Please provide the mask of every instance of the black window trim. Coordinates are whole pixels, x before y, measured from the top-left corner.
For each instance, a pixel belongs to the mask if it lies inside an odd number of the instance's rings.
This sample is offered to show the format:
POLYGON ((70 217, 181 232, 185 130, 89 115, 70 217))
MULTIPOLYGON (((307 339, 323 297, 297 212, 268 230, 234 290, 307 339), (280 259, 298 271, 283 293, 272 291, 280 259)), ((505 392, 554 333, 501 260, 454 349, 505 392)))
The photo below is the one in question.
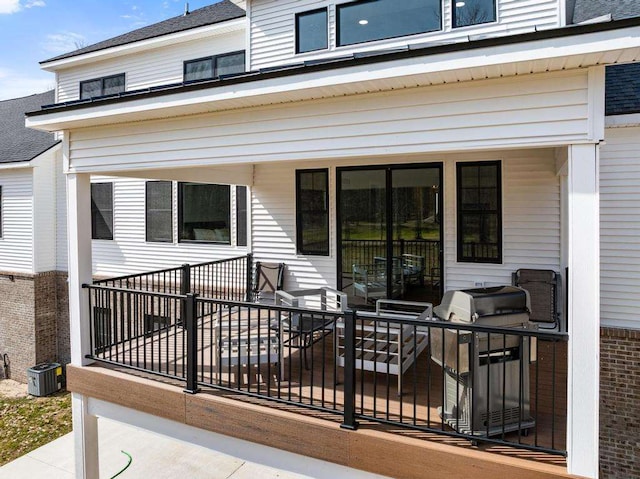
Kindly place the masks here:
POLYGON ((456 262, 461 263, 494 264, 503 264, 503 254, 504 250, 503 237, 503 188, 502 184, 503 176, 501 160, 490 160, 486 161, 460 161, 456 163, 456 262), (497 166, 497 192, 497 237, 498 259, 467 259, 463 258, 461 235, 462 227, 462 215, 460 214, 461 204, 461 169, 467 166, 497 166))
MULTIPOLYGON (((185 60, 183 62, 183 83, 188 84, 211 80, 213 79, 220 78, 220 75, 217 75, 217 66, 216 62, 218 58, 240 54, 243 54, 244 58, 244 68, 242 73, 246 73, 246 50, 236 50, 238 51, 227 52, 219 54, 185 60), (212 63, 213 76, 208 78, 197 79, 191 80, 186 80, 186 74, 187 64, 202 61, 211 59, 212 63)), ((222 75, 222 77, 237 75, 235 74, 231 74, 229 75, 222 75)))
POLYGON ((119 77, 123 77, 123 91, 126 91, 126 74, 125 72, 117 74, 80 81, 79 86, 79 94, 78 98, 81 100, 89 100, 95 98, 110 97, 119 95, 118 93, 114 93, 106 95, 104 93, 104 84, 105 80, 119 77), (93 97, 86 98, 82 98, 82 86, 86 83, 94 82, 97 81, 101 81, 101 94, 93 97))
POLYGON ((493 0, 494 20, 466 25, 460 26, 456 26, 456 9, 455 5, 458 0, 450 0, 451 10, 451 26, 452 30, 458 30, 466 28, 470 28, 475 27, 479 25, 486 25, 499 23, 498 14, 498 0, 493 0))
POLYGON ((347 2, 335 5, 335 26, 336 48, 345 48, 352 47, 355 45, 361 45, 375 42, 388 40, 396 38, 409 37, 437 32, 442 32, 444 29, 444 11, 442 2, 440 2, 440 23, 439 28, 411 34, 405 34, 379 38, 374 39, 361 42, 351 43, 342 45, 340 39, 340 19, 341 9, 345 6, 357 3, 372 3, 378 0, 356 0, 351 2, 347 2))
MULTIPOLYGON (((110 227, 111 236, 103 238, 95 238, 93 228, 93 213, 91 219, 91 239, 98 241, 113 241, 115 236, 114 232, 115 224, 115 206, 114 183, 107 181, 100 181, 98 182, 91 182, 91 188, 94 185, 104 185, 102 184, 110 185, 111 195, 111 229, 110 227)), ((92 192, 90 191, 91 202, 93 202, 92 192)))
POLYGON ((177 186, 178 202, 178 233, 177 242, 180 243, 203 244, 211 244, 225 246, 232 246, 232 240, 231 236, 232 232, 231 221, 231 217, 232 203, 231 198, 232 190, 231 185, 224 185, 215 183, 183 182, 179 181, 177 186), (219 186, 229 186, 229 208, 228 213, 229 235, 229 241, 198 240, 192 239, 182 239, 183 227, 183 198, 182 189, 185 184, 195 184, 219 186))
POLYGON ((310 10, 302 11, 295 13, 295 55, 303 55, 308 53, 326 50, 330 48, 329 18, 329 14, 328 7, 323 7, 310 10), (326 12, 327 19, 326 26, 327 42, 327 46, 323 48, 319 48, 305 51, 306 52, 301 52, 299 47, 300 43, 300 34, 298 26, 298 20, 301 15, 308 15, 321 12, 322 11, 326 12))
POLYGON ((145 242, 150 243, 174 243, 174 190, 173 181, 169 180, 146 180, 145 183, 145 197, 144 201, 145 221, 144 219, 145 227, 145 242), (149 239, 148 224, 148 212, 147 205, 148 185, 151 183, 170 183, 171 187, 171 232, 171 239, 161 240, 157 240, 149 239))
POLYGON ((295 201, 296 211, 295 215, 296 221, 296 248, 297 254, 302 255, 331 257, 331 229, 329 205, 330 200, 329 183, 329 168, 314 168, 312 169, 296 169, 295 201), (327 235, 326 239, 327 245, 327 251, 304 251, 302 237, 302 221, 301 217, 302 211, 301 206, 300 183, 300 176, 306 173, 325 173, 325 196, 327 220, 327 235))

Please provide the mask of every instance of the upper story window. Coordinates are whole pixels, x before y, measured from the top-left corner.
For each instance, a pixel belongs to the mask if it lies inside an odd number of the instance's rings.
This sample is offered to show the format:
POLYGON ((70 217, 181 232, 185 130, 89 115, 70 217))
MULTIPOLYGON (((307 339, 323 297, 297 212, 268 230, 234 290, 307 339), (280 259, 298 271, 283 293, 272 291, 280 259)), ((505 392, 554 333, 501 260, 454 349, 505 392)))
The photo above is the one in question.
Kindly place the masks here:
POLYGON ((320 9, 296 14, 296 53, 302 53, 328 48, 328 19, 327 8, 320 9))
POLYGON ((87 99, 120 93, 125 91, 125 73, 115 75, 89 80, 80 82, 80 99, 87 99))
POLYGON ((91 183, 91 223, 92 239, 113 240, 113 183, 91 183))
POLYGON ((454 28, 492 22, 496 21, 496 0, 452 0, 452 24, 454 28))
POLYGON ((363 0, 336 6, 337 22, 337 45, 341 46, 416 34, 439 30, 442 28, 442 13, 441 0, 363 0))
POLYGON ((210 79, 219 77, 225 75, 241 73, 245 72, 245 51, 241 51, 231 53, 208 57, 186 61, 184 63, 184 82, 210 79))
POLYGON ((499 161, 457 163, 457 217, 458 221, 457 242, 457 257, 459 262, 501 263, 502 253, 502 212, 501 189, 501 165, 499 161))

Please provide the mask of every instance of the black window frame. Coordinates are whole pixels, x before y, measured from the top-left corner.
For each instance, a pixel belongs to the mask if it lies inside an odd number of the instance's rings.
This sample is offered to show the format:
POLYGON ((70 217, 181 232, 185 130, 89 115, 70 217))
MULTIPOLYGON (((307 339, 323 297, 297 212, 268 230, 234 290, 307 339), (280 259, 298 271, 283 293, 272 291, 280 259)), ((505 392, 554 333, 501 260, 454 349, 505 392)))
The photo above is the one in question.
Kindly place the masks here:
POLYGON ((113 182, 95 182, 97 183, 91 183, 91 234, 92 240, 114 240, 114 187, 113 182), (95 212, 98 211, 102 212, 94 202, 94 189, 100 186, 109 186, 109 189, 111 198, 111 221, 109 227, 110 235, 103 237, 97 237, 96 226, 96 219, 95 212))
POLYGON ((236 246, 241 247, 246 247, 248 244, 248 199, 247 200, 248 190, 247 186, 241 185, 235 185, 235 197, 236 229, 236 246))
POLYGON ((440 6, 440 19, 438 28, 420 32, 410 33, 377 38, 360 42, 348 43, 342 43, 341 39, 340 16, 343 8, 356 4, 374 3, 379 0, 358 0, 335 5, 335 25, 336 47, 340 48, 363 44, 408 36, 420 35, 422 34, 441 31, 444 29, 444 11, 442 2, 439 2, 440 6))
POLYGON ((456 205, 457 227, 456 235, 457 249, 457 262, 462 263, 476 263, 499 264, 503 264, 503 214, 502 181, 502 163, 499 159, 495 161, 458 162, 456 165, 456 205), (477 209, 463 210, 462 187, 462 177, 464 168, 475 167, 481 167, 488 166, 495 167, 496 173, 496 209, 487 210, 481 211, 477 209), (487 257, 471 255, 465 257, 462 239, 464 235, 463 227, 465 215, 473 215, 477 216, 486 215, 496 215, 497 257, 487 257))
POLYGON ((471 23, 463 25, 457 25, 457 16, 456 14, 457 10, 456 3, 460 0, 451 0, 451 25, 452 29, 466 28, 475 26, 480 25, 492 23, 496 23, 498 19, 497 4, 497 0, 492 0, 493 4, 493 11, 494 15, 492 20, 484 21, 483 22, 471 23))
MULTIPOLYGON (((166 180, 150 180, 145 182, 145 241, 152 243, 173 243, 173 237, 174 227, 173 224, 174 217, 173 204, 173 182, 166 180), (170 184, 170 224, 169 229, 170 233, 170 237, 166 239, 151 238, 149 228, 149 199, 148 197, 150 184, 170 184)), ((156 208, 153 210, 166 211, 166 208, 156 208)))
POLYGON ((178 182, 178 243, 216 244, 219 245, 231 245, 231 193, 231 185, 226 185, 210 183, 184 182, 178 182), (219 187, 228 188, 229 198, 229 207, 227 211, 227 222, 229 233, 228 240, 208 240, 198 239, 182 238, 185 234, 184 225, 184 192, 183 190, 185 185, 205 185, 219 187))
POLYGON ((329 18, 328 7, 324 7, 307 11, 299 12, 295 14, 295 54, 301 54, 308 53, 318 51, 327 50, 329 47, 329 18), (324 47, 301 51, 300 48, 300 36, 301 30, 299 26, 299 19, 302 17, 320 13, 324 11, 325 17, 325 24, 326 42, 326 46, 324 47))
POLYGON ((121 74, 109 75, 104 77, 100 77, 87 80, 80 81, 79 86, 79 100, 89 100, 93 98, 99 98, 105 96, 113 96, 126 91, 126 73, 119 73, 121 74), (105 86, 105 81, 113 78, 117 78, 122 76, 123 82, 122 92, 115 93, 111 93, 107 95, 104 94, 105 86), (100 95, 83 98, 82 94, 83 88, 83 84, 99 81, 100 80, 101 84, 100 95))
POLYGON ((243 55, 243 71, 237 73, 221 75, 224 76, 231 76, 246 73, 246 50, 236 50, 238 51, 228 52, 221 54, 208 56, 186 60, 183 63, 183 83, 187 84, 215 79, 221 77, 217 73, 218 69, 217 64, 218 59, 230 56, 241 54, 243 55), (207 60, 212 60, 212 76, 204 78, 188 80, 186 77, 187 73, 187 65, 192 63, 204 61, 207 60))
POLYGON ((330 233, 329 178, 329 168, 319 168, 317 169, 308 169, 296 170, 296 188, 295 192, 296 196, 296 249, 298 254, 317 256, 330 256, 330 233), (325 191, 324 206, 324 210, 307 210, 303 209, 303 205, 301 191, 301 176, 305 174, 315 174, 322 173, 325 175, 324 182, 325 191), (305 221, 304 220, 304 213, 316 213, 324 211, 326 226, 326 237, 322 240, 326 250, 305 250, 303 238, 305 221))

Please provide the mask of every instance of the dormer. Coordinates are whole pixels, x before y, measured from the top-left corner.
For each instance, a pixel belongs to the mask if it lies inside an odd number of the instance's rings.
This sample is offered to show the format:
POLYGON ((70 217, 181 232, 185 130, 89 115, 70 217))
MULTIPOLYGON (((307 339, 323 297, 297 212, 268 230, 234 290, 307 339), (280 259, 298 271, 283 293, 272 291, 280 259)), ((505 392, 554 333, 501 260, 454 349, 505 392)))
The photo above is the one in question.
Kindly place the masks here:
POLYGON ((418 44, 423 45, 462 42, 483 38, 504 36, 564 26, 565 0, 428 0, 301 0, 290 2, 275 2, 271 0, 247 0, 246 2, 234 1, 238 5, 242 3, 249 19, 249 68, 255 70, 283 65, 351 55, 357 53, 406 48, 418 44))

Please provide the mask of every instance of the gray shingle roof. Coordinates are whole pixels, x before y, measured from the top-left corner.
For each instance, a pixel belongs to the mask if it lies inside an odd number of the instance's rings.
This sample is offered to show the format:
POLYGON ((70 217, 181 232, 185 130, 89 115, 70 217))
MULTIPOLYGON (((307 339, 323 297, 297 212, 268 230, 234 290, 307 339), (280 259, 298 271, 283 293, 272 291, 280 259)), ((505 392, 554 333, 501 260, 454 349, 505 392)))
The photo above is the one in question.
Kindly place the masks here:
POLYGON ((629 64, 627 65, 618 65, 607 67, 606 74, 606 98, 605 103, 606 115, 610 115, 631 114, 640 112, 640 64, 629 64))
POLYGON ((58 143, 52 134, 25 128, 25 112, 32 111, 39 108, 43 105, 52 103, 54 99, 54 91, 9 100, 0 101, 0 163, 7 163, 29 161, 58 143))
POLYGON ((122 35, 64 54, 45 60, 41 64, 101 50, 174 33, 244 17, 245 11, 228 0, 223 1, 193 11, 186 15, 182 15, 126 33, 122 35))
POLYGON ((573 18, 573 23, 578 23, 608 14, 612 15, 613 20, 617 20, 640 16, 640 1, 636 0, 575 0, 575 4, 573 18))

